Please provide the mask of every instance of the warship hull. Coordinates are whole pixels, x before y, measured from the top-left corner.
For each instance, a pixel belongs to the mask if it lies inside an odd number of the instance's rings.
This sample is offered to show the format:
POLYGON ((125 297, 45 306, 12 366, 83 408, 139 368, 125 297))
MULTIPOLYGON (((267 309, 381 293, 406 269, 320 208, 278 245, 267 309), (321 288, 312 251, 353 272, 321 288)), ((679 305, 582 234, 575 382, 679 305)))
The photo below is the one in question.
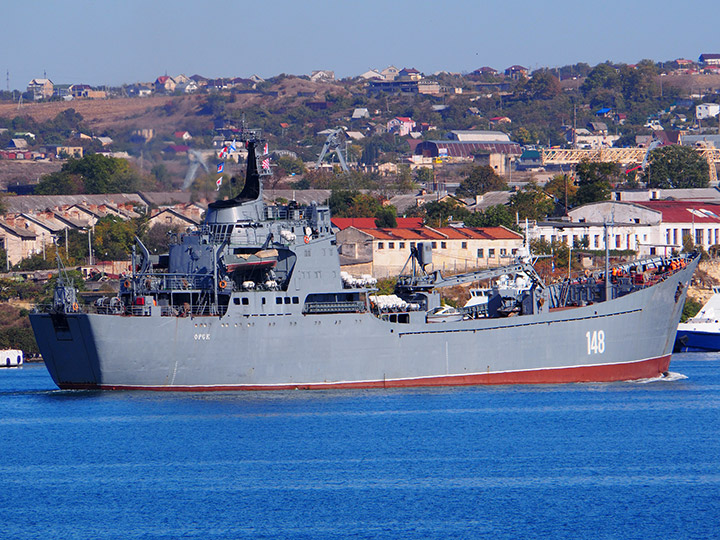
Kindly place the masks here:
POLYGON ((224 316, 165 317, 159 308, 149 309, 147 317, 88 313, 32 313, 30 317, 40 351, 53 380, 61 389, 129 389, 203 391, 397 387, 532 383, 557 383, 628 380, 657 377, 667 371, 689 281, 698 259, 655 284, 609 301, 515 317, 477 319, 429 324, 419 315, 403 323, 385 321, 371 313, 303 314, 301 305, 268 302, 266 311, 249 314, 231 303, 224 316))

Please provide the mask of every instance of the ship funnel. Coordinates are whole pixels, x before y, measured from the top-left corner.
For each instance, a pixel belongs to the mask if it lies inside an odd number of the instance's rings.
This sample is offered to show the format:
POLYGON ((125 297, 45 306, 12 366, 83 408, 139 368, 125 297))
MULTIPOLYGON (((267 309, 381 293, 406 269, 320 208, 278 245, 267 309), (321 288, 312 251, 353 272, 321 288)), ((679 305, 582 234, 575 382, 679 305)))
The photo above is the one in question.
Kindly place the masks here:
POLYGON ((257 166, 256 147, 256 141, 249 141, 248 145, 247 168, 245 184, 240 194, 236 196, 234 200, 241 202, 257 200, 261 194, 260 174, 257 166))

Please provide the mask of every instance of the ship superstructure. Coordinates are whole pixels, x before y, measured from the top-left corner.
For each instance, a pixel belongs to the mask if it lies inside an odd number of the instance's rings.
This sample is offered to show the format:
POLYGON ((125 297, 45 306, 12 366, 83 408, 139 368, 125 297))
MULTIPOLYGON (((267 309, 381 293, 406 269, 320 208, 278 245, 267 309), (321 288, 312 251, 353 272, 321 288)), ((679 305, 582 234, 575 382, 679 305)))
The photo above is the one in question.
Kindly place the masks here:
POLYGON ((203 227, 177 237, 160 264, 155 264, 141 243, 133 255, 133 273, 122 281, 119 294, 80 308, 70 280, 60 280, 52 306, 30 315, 42 356, 56 384, 62 388, 121 388, 167 390, 244 390, 559 382, 624 380, 656 376, 667 371, 676 328, 697 257, 655 258, 558 284, 544 284, 528 256, 513 261, 508 266, 447 277, 432 269, 432 247, 422 243, 411 246, 406 271, 400 276, 393 295, 378 295, 372 279, 350 279, 342 272, 327 205, 265 205, 255 149, 264 142, 257 131, 245 130, 241 138, 249 150, 245 186, 236 197, 210 204, 203 227), (444 309, 438 290, 445 286, 506 276, 526 276, 524 287, 498 288, 481 308, 444 309))

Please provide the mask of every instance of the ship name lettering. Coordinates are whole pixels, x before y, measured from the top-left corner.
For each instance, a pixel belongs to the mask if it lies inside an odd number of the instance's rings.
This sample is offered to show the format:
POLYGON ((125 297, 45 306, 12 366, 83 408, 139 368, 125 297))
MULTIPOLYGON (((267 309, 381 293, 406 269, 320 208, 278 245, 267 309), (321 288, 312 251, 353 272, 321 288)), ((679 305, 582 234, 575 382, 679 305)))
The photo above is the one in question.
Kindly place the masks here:
POLYGON ((587 355, 596 354, 603 354, 605 349, 605 335, 603 330, 596 330, 598 331, 586 332, 587 346, 587 355))
POLYGON ((195 334, 194 335, 194 339, 197 340, 201 340, 205 341, 210 340, 210 334, 208 333, 197 333, 195 334))

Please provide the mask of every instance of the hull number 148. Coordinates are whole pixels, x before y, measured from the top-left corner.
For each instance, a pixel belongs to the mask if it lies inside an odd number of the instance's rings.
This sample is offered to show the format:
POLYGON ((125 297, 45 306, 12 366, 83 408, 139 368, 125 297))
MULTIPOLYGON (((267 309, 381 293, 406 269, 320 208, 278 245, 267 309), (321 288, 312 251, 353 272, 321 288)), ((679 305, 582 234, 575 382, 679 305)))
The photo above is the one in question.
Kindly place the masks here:
POLYGON ((598 331, 586 332, 587 344, 587 355, 596 354, 603 354, 605 349, 605 336, 603 330, 596 330, 598 331))

